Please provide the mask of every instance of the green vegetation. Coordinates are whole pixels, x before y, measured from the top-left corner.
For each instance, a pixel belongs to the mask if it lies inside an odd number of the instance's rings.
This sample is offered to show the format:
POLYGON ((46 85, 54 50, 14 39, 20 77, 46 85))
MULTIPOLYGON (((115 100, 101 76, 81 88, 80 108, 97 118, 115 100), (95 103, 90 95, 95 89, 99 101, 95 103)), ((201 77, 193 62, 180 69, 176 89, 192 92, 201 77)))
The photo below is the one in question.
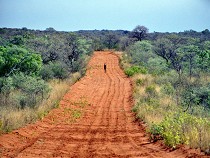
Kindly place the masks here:
MULTIPOLYGON (((135 104, 133 110, 138 118, 143 120, 148 126, 148 131, 151 136, 151 141, 155 141, 159 139, 164 139, 165 143, 172 148, 176 148, 181 144, 186 144, 194 148, 199 148, 207 153, 210 149, 210 82, 210 33, 208 29, 201 32, 197 32, 192 30, 176 33, 148 33, 148 29, 144 26, 137 26, 134 30, 130 31, 120 30, 113 31, 109 30, 101 30, 69 32, 59 32, 50 27, 43 31, 30 30, 26 28, 20 29, 14 29, 0 28, 0 133, 13 130, 33 121, 38 118, 41 119, 49 112, 49 110, 58 106, 58 102, 67 91, 69 83, 75 82, 79 77, 85 73, 86 64, 93 50, 115 49, 116 50, 125 51, 121 60, 121 66, 124 70, 126 75, 132 77, 134 83, 134 94, 135 104)), ((80 101, 73 104, 81 109, 88 103, 82 99, 80 101)), ((72 115, 75 119, 81 117, 81 111, 74 111, 72 115)))
POLYGON ((59 107, 58 106, 59 101, 69 88, 69 85, 78 80, 85 71, 85 68, 88 60, 93 51, 93 44, 92 40, 76 33, 60 32, 55 31, 52 27, 44 31, 38 31, 28 30, 27 28, 21 29, 5 29, 1 29, 0 35, 0 120, 1 124, 0 129, 0 133, 7 132, 20 127, 37 119, 41 119, 53 108, 59 107))
POLYGON ((165 144, 173 148, 177 148, 181 144, 186 144, 193 148, 199 148, 207 153, 210 148, 210 101, 210 81, 209 70, 210 64, 209 37, 203 38, 197 38, 193 36, 179 33, 181 34, 160 34, 153 38, 145 40, 140 40, 132 43, 126 47, 126 51, 122 57, 121 64, 127 76, 131 76, 134 82, 134 93, 135 105, 133 109, 137 117, 145 122, 148 128, 147 130, 151 136, 151 141, 155 141, 159 139, 164 139, 165 144), (142 66, 146 71, 141 71, 142 66))
POLYGON ((64 108, 63 112, 65 117, 68 117, 65 119, 66 123, 70 124, 76 122, 78 118, 79 119, 84 113, 83 107, 84 109, 87 105, 91 105, 89 104, 88 103, 88 102, 85 97, 81 97, 77 100, 79 101, 75 101, 67 100, 69 101, 69 105, 68 107, 64 107, 64 108))
POLYGON ((159 132, 159 134, 163 137, 166 144, 175 148, 178 144, 187 144, 194 148, 200 148, 204 150, 209 148, 209 137, 208 133, 210 132, 210 123, 207 118, 203 118, 195 117, 195 116, 188 113, 180 112, 179 113, 175 112, 176 113, 168 114, 160 124, 159 126, 163 128, 159 132))
POLYGON ((125 74, 128 76, 133 76, 135 74, 139 73, 146 74, 147 72, 147 70, 143 67, 136 66, 132 66, 126 69, 125 70, 125 74))
POLYGON ((81 111, 79 110, 73 110, 72 112, 72 116, 74 120, 77 119, 79 119, 81 116, 81 111))

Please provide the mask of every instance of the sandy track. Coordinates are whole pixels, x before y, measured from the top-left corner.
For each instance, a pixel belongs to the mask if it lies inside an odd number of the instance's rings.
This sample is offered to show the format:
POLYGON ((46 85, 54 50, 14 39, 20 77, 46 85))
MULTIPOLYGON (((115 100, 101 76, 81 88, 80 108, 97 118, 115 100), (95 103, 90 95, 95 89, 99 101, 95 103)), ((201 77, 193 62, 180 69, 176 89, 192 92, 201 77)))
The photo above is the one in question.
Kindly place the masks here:
POLYGON ((135 123, 133 114, 131 113, 132 101, 132 88, 130 79, 128 79, 118 65, 118 57, 114 54, 110 52, 95 52, 89 63, 87 72, 85 77, 71 87, 70 91, 66 94, 60 103, 60 107, 51 111, 43 120, 33 124, 12 132, 12 133, 0 136, 0 157, 77 157, 79 158, 84 157, 139 157, 152 158, 161 157, 165 158, 180 157, 189 157, 194 155, 188 153, 177 151, 170 152, 163 146, 158 143, 154 144, 149 142, 145 134, 143 127, 135 123), (71 109, 78 109, 78 105, 80 110, 84 111, 82 117, 76 120, 72 120, 71 109), (107 73, 104 73, 103 68, 103 63, 107 63, 107 73))

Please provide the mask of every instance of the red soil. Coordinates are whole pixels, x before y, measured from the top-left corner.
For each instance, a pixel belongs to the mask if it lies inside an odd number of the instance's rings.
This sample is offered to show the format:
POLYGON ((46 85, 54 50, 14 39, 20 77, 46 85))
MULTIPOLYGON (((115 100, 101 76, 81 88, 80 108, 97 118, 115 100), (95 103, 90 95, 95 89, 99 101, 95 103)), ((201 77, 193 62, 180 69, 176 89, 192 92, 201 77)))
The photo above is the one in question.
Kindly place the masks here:
POLYGON ((203 155, 198 151, 181 148, 175 151, 171 151, 159 142, 157 143, 150 143, 146 134, 143 126, 135 121, 134 114, 130 111, 133 105, 132 98, 132 89, 131 80, 127 78, 119 66, 119 60, 118 56, 110 52, 95 52, 89 63, 86 76, 72 86, 61 102, 59 108, 53 110, 42 120, 7 134, 0 136, 0 157, 78 157, 134 157, 157 158, 155 157, 168 158, 197 157, 208 157, 203 155), (72 117, 72 109, 78 109, 84 111, 81 117, 75 121, 72 117), (104 74, 103 66, 105 62, 107 66, 107 72, 104 74))

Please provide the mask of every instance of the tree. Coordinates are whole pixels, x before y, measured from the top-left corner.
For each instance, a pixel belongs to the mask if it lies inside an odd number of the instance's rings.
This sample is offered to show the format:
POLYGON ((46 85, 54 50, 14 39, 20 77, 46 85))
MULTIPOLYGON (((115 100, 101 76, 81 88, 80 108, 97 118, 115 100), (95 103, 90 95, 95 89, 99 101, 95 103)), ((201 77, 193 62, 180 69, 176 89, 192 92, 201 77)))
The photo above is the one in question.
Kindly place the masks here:
POLYGON ((50 63, 50 66, 53 72, 55 78, 63 79, 67 78, 69 73, 65 64, 60 62, 55 62, 57 63, 50 63))
MULTIPOLYGON (((184 53, 178 49, 179 43, 180 42, 176 42, 176 44, 169 39, 167 38, 161 38, 154 42, 154 52, 159 56, 166 60, 167 64, 178 73, 179 77, 179 81, 181 84, 181 78, 183 66, 184 59, 184 53)), ((178 41, 180 41, 179 39, 178 41)))
POLYGON ((184 46, 178 49, 178 51, 182 52, 184 56, 184 60, 189 67, 188 70, 189 68, 189 74, 190 80, 191 80, 193 72, 192 71, 195 65, 195 58, 198 53, 199 53, 199 49, 198 46, 192 45, 187 45, 189 46, 184 46))
POLYGON ((178 76, 178 83, 176 83, 175 87, 176 87, 177 105, 181 104, 180 103, 180 96, 182 85, 183 79, 182 81, 182 76, 183 70, 182 72, 183 66, 184 56, 182 52, 178 50, 177 49, 177 45, 175 44, 170 40, 166 38, 161 38, 154 42, 155 47, 154 48, 154 52, 159 56, 166 60, 166 61, 170 68, 174 69, 177 72, 178 76))
POLYGON ((162 38, 158 39, 158 40, 154 42, 154 52, 159 56, 166 60, 167 64, 168 63, 170 58, 171 58, 172 54, 171 55, 173 48, 173 44, 169 39, 165 38, 162 38))
POLYGON ((132 40, 126 36, 125 36, 121 38, 120 39, 119 44, 119 48, 120 50, 125 51, 128 46, 134 43, 134 40, 132 40))
POLYGON ((2 82, 0 87, 0 91, 3 95, 4 100, 3 98, 2 102, 3 100, 3 104, 7 105, 9 96, 11 92, 14 88, 13 85, 13 81, 11 77, 7 77, 9 78, 2 78, 1 82, 2 82))
POLYGON ((92 42, 91 40, 87 40, 81 37, 74 33, 70 33, 67 39, 70 49, 70 51, 68 55, 68 59, 70 62, 71 69, 72 71, 76 71, 78 69, 78 65, 77 63, 82 56, 85 55, 89 55, 93 52, 92 48, 91 44, 92 46, 92 42))
POLYGON ((20 71, 28 73, 28 74, 37 72, 41 69, 42 63, 41 55, 40 54, 36 54, 27 50, 23 48, 20 48, 15 46, 11 47, 7 47, 5 48, 0 46, 0 76, 10 76, 10 74, 17 70, 20 71))
POLYGON ((149 64, 147 64, 149 72, 155 75, 160 75, 165 73, 168 72, 168 66, 164 60, 165 59, 163 59, 159 57, 153 57, 149 58, 149 59, 147 63, 149 64))
MULTIPOLYGON (((19 105, 23 108, 26 106, 33 107, 35 106, 37 102, 43 100, 45 95, 48 94, 49 90, 50 90, 49 86, 45 81, 38 77, 26 75, 20 72, 21 73, 17 73, 12 76, 13 81, 12 85, 19 91, 20 95, 17 99, 19 99, 16 101, 19 101, 19 105)), ((10 78, 9 76, 8 78, 10 78)))
POLYGON ((104 43, 105 45, 108 49, 112 49, 117 47, 116 44, 118 43, 119 39, 116 35, 112 33, 107 33, 109 34, 105 35, 104 43))
POLYGON ((49 27, 48 29, 47 27, 45 31, 50 32, 55 32, 56 31, 53 27, 49 27))
POLYGON ((145 66, 147 63, 149 58, 154 57, 154 53, 152 53, 152 46, 150 42, 146 41, 139 41, 137 42, 133 45, 129 47, 128 54, 131 57, 132 61, 130 61, 134 64, 140 65, 138 64, 140 64, 145 66))
POLYGON ((24 43, 24 38, 22 36, 18 35, 16 36, 10 41, 12 44, 19 45, 23 45, 24 43))
POLYGON ((205 74, 205 72, 208 72, 209 74, 210 60, 210 41, 205 41, 202 46, 202 48, 198 55, 198 59, 199 67, 200 67, 202 72, 205 74))
POLYGON ((207 29, 206 29, 202 31, 202 34, 206 35, 210 34, 210 31, 207 29))
POLYGON ((132 38, 136 38, 138 41, 142 41, 142 39, 144 39, 146 37, 149 30, 147 27, 138 25, 139 26, 137 26, 132 30, 131 35, 132 38))
POLYGON ((78 43, 79 37, 74 33, 69 33, 69 36, 67 40, 68 40, 71 52, 72 53, 68 55, 68 58, 71 64, 72 67, 74 60, 77 60, 79 56, 78 47, 78 43))

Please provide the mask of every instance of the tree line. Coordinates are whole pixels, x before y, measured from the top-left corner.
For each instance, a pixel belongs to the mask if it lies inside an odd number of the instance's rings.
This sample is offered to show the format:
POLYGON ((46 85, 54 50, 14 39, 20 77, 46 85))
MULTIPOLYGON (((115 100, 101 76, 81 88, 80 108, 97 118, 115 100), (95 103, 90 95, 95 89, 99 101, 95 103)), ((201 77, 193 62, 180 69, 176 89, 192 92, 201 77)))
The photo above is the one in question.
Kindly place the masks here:
MULTIPOLYGON (((139 25, 135 27, 132 31, 122 30, 83 30, 72 32, 57 31, 50 27, 43 31, 24 28, 20 29, 0 28, 0 106, 16 108, 22 110, 29 108, 33 109, 37 107, 42 100, 49 97, 49 93, 52 88, 48 83, 51 80, 56 79, 63 80, 69 77, 69 73, 78 72, 85 75, 87 60, 95 50, 113 49, 124 52, 123 60, 126 61, 125 72, 128 76, 134 76, 140 74, 146 78, 139 78, 135 81, 138 88, 144 88, 145 94, 137 97, 136 104, 134 109, 142 119, 153 114, 157 115, 162 118, 161 123, 152 122, 150 130, 153 135, 161 134, 170 146, 175 146, 180 143, 186 142, 190 142, 191 135, 197 135, 196 140, 193 146, 207 149, 210 139, 204 133, 210 129, 208 124, 210 116, 210 85, 209 81, 210 53, 210 33, 208 29, 198 32, 192 30, 176 33, 164 33, 156 32, 150 33, 147 27, 139 25), (166 98, 172 103, 168 104, 160 102, 166 98), (172 131, 172 126, 177 126, 180 132, 172 131), (183 135, 184 131, 189 133, 183 135), (145 115, 141 114, 146 110, 145 115)), ((0 112, 0 128, 2 116, 0 112)))
POLYGON ((85 59, 95 50, 114 49, 123 51, 127 51, 131 59, 131 63, 140 66, 147 66, 150 72, 155 74, 162 73, 166 73, 169 71, 174 70, 178 76, 177 81, 174 81, 173 87, 175 88, 177 95, 177 103, 184 100, 189 107, 192 103, 199 102, 203 105, 209 106, 207 92, 203 89, 202 95, 199 91, 197 83, 201 74, 208 78, 209 66, 210 33, 208 29, 201 32, 197 32, 192 30, 176 33, 160 33, 156 32, 150 33, 147 27, 138 25, 132 31, 122 30, 82 30, 74 32, 67 32, 57 31, 51 27, 43 31, 37 30, 31 30, 26 28, 18 29, 0 28, 0 91, 5 93, 6 99, 12 89, 16 89, 15 84, 12 86, 9 80, 15 80, 14 77, 18 78, 24 75, 35 77, 37 81, 42 80, 46 81, 53 78, 65 79, 69 73, 79 71, 85 74, 85 59), (195 94, 200 96, 200 101, 195 96, 195 94), (186 76, 189 80, 189 82, 185 83, 186 79, 186 76), (185 96, 185 98, 180 100, 181 96, 185 96), (154 67, 150 65, 157 65, 157 68, 154 67), (180 87, 185 87, 185 91, 184 89, 180 87))
POLYGON ((92 44, 92 40, 73 32, 58 32, 50 28, 45 31, 40 31, 28 30, 27 28, 17 29, 13 29, 1 28, 0 31, 0 106, 13 106, 22 109, 26 107, 34 107, 49 95, 50 88, 47 82, 52 79, 59 79, 61 80, 69 77, 69 74, 76 72, 85 73, 85 68, 88 56, 92 55, 93 49, 92 44))
POLYGON ((172 148, 176 148, 181 144, 186 144, 193 148, 199 148, 203 151, 209 154, 209 149, 210 139, 209 135, 210 131, 210 70, 210 47, 209 30, 207 29, 201 32, 192 31, 192 30, 179 33, 148 33, 146 28, 144 32, 140 30, 146 27, 137 26, 131 33, 132 42, 125 48, 121 64, 127 75, 132 77, 134 82, 134 95, 135 103, 133 110, 136 114, 137 117, 147 123, 147 129, 150 134, 151 141, 156 141, 159 139, 163 139, 166 144, 172 148), (141 33, 146 33, 141 39, 141 33), (133 37, 132 34, 138 34, 133 37))

